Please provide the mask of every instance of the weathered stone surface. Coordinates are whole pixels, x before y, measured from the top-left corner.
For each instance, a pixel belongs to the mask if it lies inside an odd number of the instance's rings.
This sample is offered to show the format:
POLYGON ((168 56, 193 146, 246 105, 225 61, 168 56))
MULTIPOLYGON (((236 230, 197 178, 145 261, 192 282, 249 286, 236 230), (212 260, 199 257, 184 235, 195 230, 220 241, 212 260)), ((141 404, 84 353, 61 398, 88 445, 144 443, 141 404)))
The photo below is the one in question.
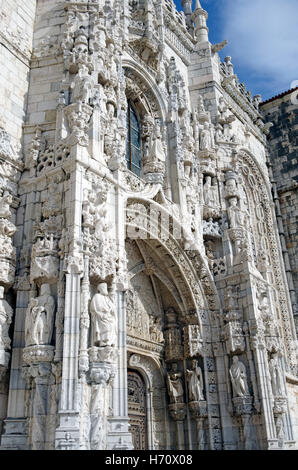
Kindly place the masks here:
POLYGON ((63 1, 2 1, 1 23, 0 170, 0 423, 1 449, 71 450, 188 449, 289 449, 297 447, 297 345, 292 310, 295 306, 297 237, 295 214, 296 188, 288 182, 295 177, 297 110, 287 101, 264 104, 260 113, 260 96, 253 97, 236 76, 230 56, 221 63, 218 53, 226 43, 212 45, 208 40, 207 14, 197 1, 194 13, 190 0, 183 1, 185 15, 176 11, 173 0, 136 2, 115 0, 63 1), (268 123, 272 118, 271 139, 267 146, 268 123), (272 158, 273 172, 268 167, 267 151, 272 158))

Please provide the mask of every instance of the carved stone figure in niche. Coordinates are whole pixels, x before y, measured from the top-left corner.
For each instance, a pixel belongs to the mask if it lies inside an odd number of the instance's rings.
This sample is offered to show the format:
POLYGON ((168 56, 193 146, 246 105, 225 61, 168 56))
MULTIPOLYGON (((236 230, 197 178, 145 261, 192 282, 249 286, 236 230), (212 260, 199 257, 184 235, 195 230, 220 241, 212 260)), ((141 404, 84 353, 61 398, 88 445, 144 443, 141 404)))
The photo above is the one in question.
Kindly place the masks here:
POLYGON ((164 341, 164 337, 162 327, 162 321, 161 317, 157 317, 155 320, 153 317, 150 317, 150 332, 151 340, 156 342, 159 343, 163 343, 164 341))
POLYGON ((117 339, 117 321, 114 301, 108 291, 108 287, 106 283, 100 283, 97 288, 98 291, 91 300, 90 309, 92 324, 92 346, 100 347, 111 346, 115 346, 117 339))
POLYGON ((278 363, 278 359, 277 355, 275 355, 270 359, 269 364, 269 368, 270 376, 271 380, 272 392, 274 396, 282 396, 284 395, 283 390, 283 374, 281 369, 278 363))
POLYGON ((203 377, 201 368, 198 365, 198 361, 193 359, 192 364, 192 368, 191 370, 187 370, 187 376, 188 384, 189 398, 190 402, 195 402, 204 400, 203 389, 203 377))
POLYGON ((212 185, 212 177, 210 176, 206 176, 206 180, 203 188, 204 200, 205 205, 210 206, 217 206, 218 204, 218 200, 217 185, 213 186, 212 185))
POLYGON ((49 345, 51 342, 53 329, 55 305, 55 301, 51 294, 51 289, 49 284, 43 284, 40 289, 40 296, 36 298, 32 298, 27 308, 25 326, 25 342, 26 346, 41 345, 49 345))
POLYGON ((231 172, 227 172, 226 179, 225 190, 225 194, 227 198, 230 197, 237 197, 238 193, 238 191, 236 179, 236 175, 233 172, 229 171, 231 172))
POLYGON ((4 298, 4 287, 0 286, 0 350, 3 349, 10 349, 10 339, 8 333, 9 328, 12 320, 13 310, 8 303, 4 298))
POLYGON ((208 150, 212 148, 212 138, 209 124, 208 123, 207 121, 206 123, 205 121, 203 130, 201 132, 200 145, 200 149, 203 150, 208 150))
POLYGON ((152 158, 161 162, 165 162, 166 159, 164 145, 163 145, 161 133, 159 125, 156 125, 154 129, 153 141, 152 142, 151 149, 150 153, 152 158))
POLYGON ((249 396, 249 391, 247 381, 247 377, 245 365, 241 362, 237 356, 234 356, 232 365, 230 369, 230 376, 232 384, 233 392, 234 397, 242 397, 249 396))
POLYGON ((235 197, 233 197, 229 199, 229 203, 230 205, 228 209, 228 213, 230 224, 230 228, 238 228, 243 226, 244 224, 244 215, 243 213, 238 206, 238 199, 235 197))
POLYGON ((9 219, 10 219, 11 216, 10 207, 13 201, 12 195, 7 192, 5 192, 0 198, 0 218, 9 219))
POLYGON ((167 375, 167 379, 168 391, 170 399, 170 403, 183 403, 184 401, 184 394, 183 385, 181 377, 182 377, 182 373, 178 371, 178 368, 177 363, 173 363, 172 366, 172 371, 170 371, 167 375))
POLYGON ((81 64, 80 68, 76 77, 72 85, 73 93, 73 102, 80 102, 88 104, 90 99, 92 90, 94 86, 93 78, 89 74, 88 67, 83 64, 81 64))

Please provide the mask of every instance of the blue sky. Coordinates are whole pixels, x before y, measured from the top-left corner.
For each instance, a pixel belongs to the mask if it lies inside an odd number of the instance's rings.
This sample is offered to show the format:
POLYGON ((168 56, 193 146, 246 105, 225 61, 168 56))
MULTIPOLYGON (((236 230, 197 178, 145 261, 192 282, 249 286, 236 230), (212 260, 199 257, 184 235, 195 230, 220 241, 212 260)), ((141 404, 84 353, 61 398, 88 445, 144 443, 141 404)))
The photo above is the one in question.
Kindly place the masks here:
MULTIPOLYGON (((293 86, 297 86, 298 74, 298 0, 201 0, 201 5, 208 13, 209 40, 213 43, 217 43, 227 39, 229 43, 220 54, 222 59, 229 54, 232 58, 232 62, 241 82, 244 82, 254 95, 260 93, 264 100, 289 89, 293 86)), ((181 0, 175 0, 178 9, 181 9, 181 0)))

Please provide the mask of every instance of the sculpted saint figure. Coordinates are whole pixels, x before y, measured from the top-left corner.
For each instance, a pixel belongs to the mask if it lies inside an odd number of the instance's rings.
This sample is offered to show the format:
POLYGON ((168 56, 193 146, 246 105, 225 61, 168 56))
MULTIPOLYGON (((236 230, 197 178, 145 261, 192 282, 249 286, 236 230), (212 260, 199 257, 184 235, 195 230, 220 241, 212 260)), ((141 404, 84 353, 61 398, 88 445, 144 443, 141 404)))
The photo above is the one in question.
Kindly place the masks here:
POLYGON ((203 377, 201 368, 198 365, 198 361, 193 359, 192 364, 192 368, 191 370, 187 370, 188 388, 189 392, 189 399, 191 402, 195 402, 204 400, 203 389, 203 377))
POLYGON ((183 389, 183 385, 181 377, 182 377, 182 373, 178 372, 178 368, 176 363, 172 363, 172 371, 167 374, 167 379, 168 391, 171 403, 183 403, 184 393, 183 389))
POLYGON ((9 304, 8 303, 4 298, 4 287, 0 285, 0 349, 9 349, 10 347, 10 339, 8 333, 9 328, 12 320, 13 311, 9 304))
POLYGON ((230 224, 230 228, 237 228, 243 226, 244 222, 244 215, 238 206, 238 200, 235 196, 229 199, 230 206, 228 209, 228 213, 230 224))
POLYGON ((81 65, 75 80, 72 85, 73 91, 73 103, 78 101, 83 103, 88 104, 90 99, 92 90, 94 85, 92 77, 89 74, 88 68, 84 65, 85 64, 81 65))
POLYGON ((25 340, 26 346, 41 345, 49 345, 51 342, 53 329, 55 305, 55 300, 51 295, 50 284, 43 284, 40 289, 40 296, 36 298, 31 299, 26 312, 25 331, 25 340))
POLYGON ((204 200, 205 205, 210 206, 214 206, 218 205, 217 185, 213 186, 212 185, 212 180, 211 176, 206 176, 206 181, 203 188, 204 200))
POLYGON ((274 355, 269 362, 269 367, 271 382, 272 388, 272 392, 274 396, 284 396, 282 384, 283 382, 282 376, 282 372, 278 364, 278 359, 276 355, 274 355))
POLYGON ((111 296, 108 292, 108 287, 106 283, 100 283, 97 288, 98 291, 91 300, 90 309, 92 324, 92 345, 97 347, 112 346, 116 346, 117 334, 116 329, 117 321, 114 303, 111 296))
POLYGON ((245 365, 241 362, 237 356, 234 356, 232 365, 230 369, 230 375, 233 389, 233 393, 234 397, 240 397, 249 396, 249 392, 248 388, 246 370, 245 365))
POLYGON ((200 146, 201 150, 206 150, 211 149, 212 145, 212 141, 211 134, 209 127, 209 124, 206 122, 205 121, 203 130, 201 132, 201 144, 200 146))

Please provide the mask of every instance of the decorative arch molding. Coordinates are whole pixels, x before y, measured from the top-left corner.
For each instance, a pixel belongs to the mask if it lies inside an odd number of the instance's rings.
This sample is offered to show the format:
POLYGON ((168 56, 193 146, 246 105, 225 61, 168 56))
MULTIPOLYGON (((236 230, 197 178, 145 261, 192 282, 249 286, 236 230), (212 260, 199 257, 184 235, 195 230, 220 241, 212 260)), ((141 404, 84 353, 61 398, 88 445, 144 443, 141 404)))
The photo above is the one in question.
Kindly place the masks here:
POLYGON ((132 354, 129 359, 129 366, 133 369, 138 370, 142 375, 148 388, 152 388, 154 387, 161 388, 165 387, 163 376, 160 363, 152 356, 147 356, 140 354, 132 354))
POLYGON ((129 81, 130 79, 133 84, 133 91, 135 96, 137 96, 139 104, 143 109, 147 108, 153 118, 158 119, 163 122, 165 121, 166 113, 166 105, 160 91, 154 82, 152 78, 144 68, 134 60, 131 58, 127 57, 123 59, 122 65, 124 70, 125 76, 128 80, 127 86, 128 92, 132 85, 129 81))
POLYGON ((143 240, 161 259, 168 260, 168 270, 171 274, 172 279, 182 299, 187 299, 184 315, 193 321, 195 316, 197 321, 201 322, 200 311, 216 310, 220 308, 220 301, 217 290, 208 266, 203 258, 197 249, 185 249, 185 231, 181 225, 173 215, 169 213, 165 207, 155 202, 155 201, 133 196, 132 198, 128 197, 127 203, 126 224, 128 229, 141 230, 145 236, 143 240), (150 217, 150 209, 153 209, 160 213, 165 212, 169 221, 169 231, 166 238, 162 238, 158 235, 160 227, 156 226, 154 232, 157 235, 152 237, 152 227, 150 217), (129 208, 141 204, 144 208, 145 220, 138 218, 130 218, 129 208), (172 232, 174 226, 179 229, 182 237, 180 240, 174 238, 172 232))
POLYGON ((283 325, 281 330, 284 337, 285 345, 285 351, 290 369, 296 373, 296 348, 293 339, 295 336, 295 329, 290 301, 285 278, 280 265, 280 261, 282 258, 281 249, 277 241, 276 227, 274 223, 273 209, 273 202, 271 199, 271 193, 268 180, 254 156, 246 150, 239 150, 237 158, 238 168, 247 184, 249 185, 252 191, 258 191, 261 197, 265 217, 264 218, 267 239, 271 256, 270 260, 275 283, 275 287, 278 294, 279 305, 280 309, 280 319, 283 325))
MULTIPOLYGON (((167 288, 173 297, 179 307, 182 312, 183 310, 183 304, 178 291, 177 290, 175 285, 174 284, 158 266, 154 263, 153 267, 154 273, 154 274, 167 288)), ((145 263, 140 263, 135 270, 129 272, 129 275, 130 279, 131 279, 140 273, 146 271, 147 268, 145 263)))

